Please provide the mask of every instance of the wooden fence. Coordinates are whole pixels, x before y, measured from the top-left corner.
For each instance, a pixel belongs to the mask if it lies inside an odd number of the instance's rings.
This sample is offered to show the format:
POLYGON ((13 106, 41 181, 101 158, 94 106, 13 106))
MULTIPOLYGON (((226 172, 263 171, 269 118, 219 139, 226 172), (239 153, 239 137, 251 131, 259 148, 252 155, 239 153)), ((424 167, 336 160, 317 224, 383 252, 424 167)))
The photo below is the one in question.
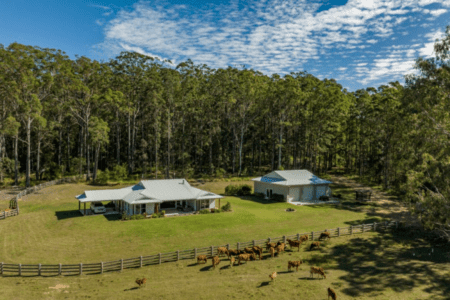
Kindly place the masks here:
MULTIPOLYGON (((81 263, 77 264, 56 264, 46 265, 40 264, 36 265, 14 264, 7 264, 2 262, 0 265, 0 276, 5 274, 23 276, 46 276, 69 275, 96 274, 100 274, 111 271, 121 271, 124 269, 137 268, 149 265, 153 265, 182 260, 190 260, 194 259, 199 255, 205 255, 210 256, 217 255, 217 248, 220 247, 243 249, 250 246, 260 246, 265 247, 266 242, 276 242, 280 241, 285 242, 289 239, 299 240, 300 236, 304 235, 308 235, 310 240, 318 240, 320 233, 325 232, 325 230, 313 232, 300 233, 278 237, 241 242, 231 245, 230 244, 197 248, 153 255, 104 262, 85 264, 81 263)), ((329 229, 326 230, 332 237, 337 237, 380 230, 386 230, 390 228, 398 228, 399 223, 395 221, 387 222, 375 223, 329 229)))
POLYGON ((20 192, 10 200, 10 206, 11 210, 10 211, 0 212, 0 220, 5 218, 8 217, 15 216, 19 214, 19 207, 18 200, 22 198, 24 196, 38 191, 44 188, 57 184, 65 183, 69 182, 73 182, 76 177, 76 176, 72 177, 69 177, 55 180, 43 183, 40 184, 32 187, 30 187, 20 192), (11 207, 15 207, 14 209, 11 207))

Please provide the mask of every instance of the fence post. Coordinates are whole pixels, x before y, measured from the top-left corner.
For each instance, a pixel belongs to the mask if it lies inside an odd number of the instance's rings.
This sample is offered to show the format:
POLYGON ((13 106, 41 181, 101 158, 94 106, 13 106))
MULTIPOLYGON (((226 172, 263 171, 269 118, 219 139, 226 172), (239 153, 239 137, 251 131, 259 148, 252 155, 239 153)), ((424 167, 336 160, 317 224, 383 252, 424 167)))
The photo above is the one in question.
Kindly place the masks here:
POLYGON ((312 235, 311 240, 314 241, 314 232, 311 232, 311 237, 312 235))
POLYGON ((161 264, 161 259, 162 261, 161 257, 161 253, 159 253, 159 264, 161 264))
POLYGON ((340 236, 340 227, 337 228, 338 236, 339 238, 340 236))
POLYGON ((179 250, 177 250, 177 261, 179 261, 179 250))
POLYGON ((283 239, 284 244, 286 244, 286 236, 284 234, 283 239))
POLYGON ((194 248, 194 260, 197 256, 197 248, 194 248))
POLYGON ((3 264, 5 263, 1 262, 0 267, 0 275, 4 276, 3 275, 3 264))
POLYGON ((300 235, 301 234, 297 233, 297 241, 301 240, 300 239, 300 235))
POLYGON ((230 244, 227 244, 227 250, 229 250, 229 248, 230 244))
POLYGON ((39 264, 38 267, 38 276, 41 276, 41 264, 39 264))
POLYGON ((59 265, 58 275, 62 275, 62 265, 60 262, 59 265))
POLYGON ((144 257, 140 256, 140 265, 141 269, 143 265, 143 258, 144 257))
POLYGON ((240 243, 238 241, 237 246, 237 250, 240 250, 240 243))
POLYGON ((120 267, 120 271, 123 271, 123 259, 121 259, 120 267))
POLYGON ((19 264, 19 276, 21 276, 21 264, 19 264))
POLYGON ((253 246, 256 246, 255 240, 253 240, 253 246))
POLYGON ((82 275, 82 263, 80 263, 79 266, 79 275, 82 275))
POLYGON ((211 246, 211 256, 215 255, 213 253, 214 246, 211 246))
POLYGON ((101 273, 102 275, 104 270, 103 263, 104 262, 101 262, 101 273))
POLYGON ((354 226, 350 225, 350 235, 354 234, 353 233, 353 227, 354 226))
POLYGON ((271 238, 269 236, 268 240, 270 244, 271 242, 271 238))

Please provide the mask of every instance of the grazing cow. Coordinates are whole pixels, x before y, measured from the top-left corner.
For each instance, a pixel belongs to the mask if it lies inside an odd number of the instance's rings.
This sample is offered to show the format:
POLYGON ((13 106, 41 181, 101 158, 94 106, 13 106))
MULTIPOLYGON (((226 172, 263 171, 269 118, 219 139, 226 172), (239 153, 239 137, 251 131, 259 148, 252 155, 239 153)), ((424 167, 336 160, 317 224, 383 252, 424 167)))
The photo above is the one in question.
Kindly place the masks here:
POLYGON ((241 254, 238 256, 239 262, 238 260, 238 265, 242 264, 241 263, 241 260, 245 261, 249 261, 251 259, 256 260, 256 257, 254 253, 250 254, 241 254))
POLYGON ((272 247, 274 248, 278 245, 275 243, 271 243, 267 242, 266 245, 266 250, 269 250, 271 246, 272 247))
POLYGON ((310 252, 313 248, 318 247, 316 248, 320 249, 320 243, 318 242, 313 242, 310 247, 310 252))
POLYGON ((236 256, 240 254, 240 251, 235 249, 229 249, 227 252, 228 258, 233 255, 236 256))
POLYGON ((201 262, 199 261, 204 261, 205 265, 207 262, 207 256, 205 255, 201 255, 197 256, 197 264, 201 262))
POLYGON ((275 249, 274 247, 270 247, 269 250, 270 253, 272 258, 274 257, 275 249))
POLYGON ((263 251, 262 248, 258 246, 254 246, 252 249, 255 254, 258 255, 259 259, 260 260, 261 260, 261 256, 263 251))
POLYGON ((141 286, 142 285, 146 283, 146 278, 142 278, 144 279, 136 279, 135 283, 136 281, 136 284, 138 284, 140 288, 141 286))
POLYGON ((246 247, 245 249, 244 247, 244 252, 250 254, 254 253, 253 249, 250 247, 246 247))
POLYGON ((277 276, 277 272, 273 272, 273 273, 269 275, 269 278, 273 281, 277 276))
POLYGON ((298 271, 298 267, 304 262, 301 260, 299 261, 289 261, 288 264, 288 269, 290 272, 292 266, 292 268, 296 268, 297 272, 298 271))
POLYGON ((277 253, 277 257, 282 251, 283 253, 285 249, 285 245, 283 242, 282 244, 277 246, 276 249, 277 253))
POLYGON ((309 235, 306 234, 306 235, 301 236, 300 239, 301 242, 308 241, 309 239, 309 235))
POLYGON ((287 239, 288 242, 291 248, 291 251, 293 247, 297 247, 298 248, 298 252, 299 251, 301 243, 303 242, 299 241, 298 241, 287 239))
POLYGON ((214 256, 212 259, 213 270, 214 269, 216 268, 214 267, 220 263, 220 260, 218 256, 214 256))
POLYGON ((332 300, 336 300, 337 298, 336 292, 332 289, 329 287, 328 290, 328 300, 329 300, 329 299, 331 295, 332 300))
POLYGON ((219 258, 221 254, 225 254, 225 255, 229 256, 228 253, 228 251, 226 247, 220 247, 218 248, 217 249, 219 258))
POLYGON ((235 257, 232 256, 230 259, 230 266, 232 267, 234 265, 235 261, 235 257))
POLYGON ((318 274, 322 276, 322 277, 326 279, 326 276, 323 270, 323 268, 315 267, 311 267, 310 273, 310 277, 314 277, 314 274, 318 274))
POLYGON ((319 240, 326 239, 326 238, 330 239, 330 233, 328 232, 324 232, 320 234, 319 240))

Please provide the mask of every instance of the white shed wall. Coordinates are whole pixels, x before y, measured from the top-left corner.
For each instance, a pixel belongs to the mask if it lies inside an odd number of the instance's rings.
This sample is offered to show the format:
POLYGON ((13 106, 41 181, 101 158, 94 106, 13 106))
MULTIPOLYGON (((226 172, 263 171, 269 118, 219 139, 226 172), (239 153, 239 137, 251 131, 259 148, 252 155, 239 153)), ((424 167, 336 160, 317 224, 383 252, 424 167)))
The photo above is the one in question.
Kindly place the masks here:
POLYGON ((264 182, 255 181, 254 184, 254 191, 258 193, 262 193, 266 195, 267 188, 268 189, 272 189, 272 194, 280 194, 285 196, 285 199, 289 192, 289 188, 288 186, 284 186, 276 185, 270 183, 264 182))
POLYGON ((300 195, 301 187, 291 187, 289 190, 289 195, 294 199, 291 201, 299 201, 300 199, 300 195))

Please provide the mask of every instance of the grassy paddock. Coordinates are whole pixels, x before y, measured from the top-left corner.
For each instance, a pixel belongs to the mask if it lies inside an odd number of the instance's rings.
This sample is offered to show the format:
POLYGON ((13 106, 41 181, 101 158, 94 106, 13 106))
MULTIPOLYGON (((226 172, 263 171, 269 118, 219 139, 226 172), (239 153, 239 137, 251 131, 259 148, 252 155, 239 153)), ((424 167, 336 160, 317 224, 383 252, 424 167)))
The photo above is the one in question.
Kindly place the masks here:
POLYGON ((6 299, 36 299, 43 298, 60 299, 64 298, 125 299, 171 299, 260 299, 270 298, 288 299, 301 297, 303 299, 327 299, 326 288, 331 287, 338 293, 338 299, 394 299, 447 299, 450 291, 448 248, 434 248, 433 254, 429 255, 431 246, 420 237, 408 235, 403 232, 369 233, 332 239, 322 243, 321 250, 307 251, 308 243, 300 248, 300 252, 288 250, 279 256, 272 259, 266 251, 263 260, 247 262, 239 266, 229 267, 229 260, 223 256, 221 262, 213 271, 210 259, 207 264, 197 265, 194 260, 189 260, 96 275, 41 277, 4 277, 0 279, 2 286, 2 296, 6 299), (309 266, 323 266, 327 279, 310 278, 309 266), (301 259, 305 262, 298 271, 288 272, 287 261, 301 259), (144 277, 148 279, 146 285, 139 289, 134 281, 144 277), (273 284, 268 276, 274 271, 279 273, 273 284))
MULTIPOLYGON (((231 202, 233 212, 227 213, 129 221, 120 221, 115 217, 109 217, 100 215, 81 217, 78 212, 78 203, 74 196, 80 194, 85 190, 106 188, 82 184, 62 184, 43 189, 34 194, 26 196, 20 203, 20 215, 1 221, 0 232, 1 239, 0 248, 0 256, 2 261, 10 263, 35 264, 72 263, 93 263, 172 251, 230 243, 244 242, 264 238, 346 226, 350 224, 368 223, 382 219, 372 213, 365 211, 366 207, 352 206, 350 200, 343 200, 344 205, 309 206, 297 207, 295 212, 286 212, 285 208, 293 206, 286 203, 267 202, 255 197, 227 197, 221 200, 221 205, 231 202)), ((197 187, 217 193, 223 193, 228 182, 208 182, 197 187)), ((336 187, 346 197, 350 197, 351 192, 342 187, 336 187)))

